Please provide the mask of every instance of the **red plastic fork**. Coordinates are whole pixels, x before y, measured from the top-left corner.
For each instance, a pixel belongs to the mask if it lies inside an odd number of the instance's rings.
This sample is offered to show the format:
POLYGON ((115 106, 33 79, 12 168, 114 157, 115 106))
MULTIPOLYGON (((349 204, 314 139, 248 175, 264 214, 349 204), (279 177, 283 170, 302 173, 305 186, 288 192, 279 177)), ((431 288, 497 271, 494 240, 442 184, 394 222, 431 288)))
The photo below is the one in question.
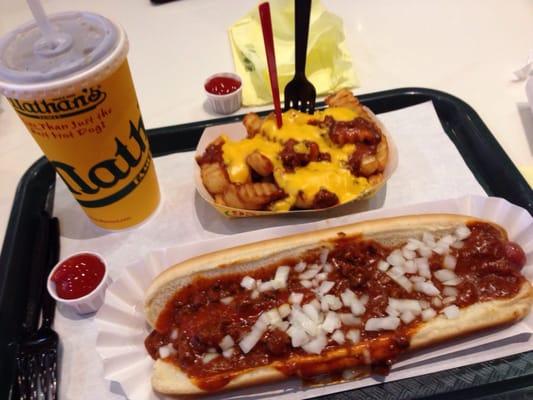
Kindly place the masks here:
POLYGON ((266 55, 269 74, 276 119, 278 129, 282 127, 282 118, 278 83, 277 76, 277 72, 272 28, 270 8, 268 1, 259 5, 259 12, 261 23, 266 55))

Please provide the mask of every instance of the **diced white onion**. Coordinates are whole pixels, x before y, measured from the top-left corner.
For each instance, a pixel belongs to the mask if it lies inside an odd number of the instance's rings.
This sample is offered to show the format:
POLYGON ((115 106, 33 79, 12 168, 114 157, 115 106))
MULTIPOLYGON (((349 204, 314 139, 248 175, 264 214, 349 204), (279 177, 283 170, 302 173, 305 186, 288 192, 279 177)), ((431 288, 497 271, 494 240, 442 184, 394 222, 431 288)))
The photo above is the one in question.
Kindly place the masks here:
POLYGON ((268 281, 261 283, 258 287, 258 291, 261 292, 269 291, 274 289, 274 286, 272 281, 268 281))
POLYGON ((398 277, 403 276, 406 272, 403 266, 394 266, 386 273, 390 276, 393 276, 398 277))
POLYGON ((397 249, 395 249, 390 253, 386 259, 386 261, 390 264, 394 266, 402 266, 405 261, 405 259, 402 254, 401 250, 397 249))
POLYGON ((318 289, 318 291, 322 296, 325 295, 334 287, 335 283, 334 281, 323 281, 318 289))
POLYGON ((435 287, 433 283, 430 281, 426 281, 422 282, 417 282, 414 284, 414 288, 416 291, 421 292, 429 296, 436 296, 440 294, 440 292, 437 287, 435 287))
POLYGON ((419 303, 421 307, 423 310, 428 308, 430 307, 430 303, 428 301, 424 300, 419 300, 419 303))
POLYGON ((304 313, 310 318, 313 322, 318 323, 320 322, 320 316, 319 312, 312 304, 308 303, 304 304, 302 308, 304 313))
POLYGON ((309 280, 313 278, 319 273, 319 269, 317 268, 309 268, 304 272, 299 275, 299 279, 302 280, 309 280))
POLYGON ((410 311, 416 314, 420 314, 422 310, 421 306, 420 301, 411 299, 401 299, 389 298, 388 305, 392 308, 400 312, 410 311))
POLYGON ((434 247, 433 246, 433 251, 438 254, 441 255, 442 255, 446 254, 449 250, 449 246, 447 246, 443 244, 439 244, 434 247))
POLYGON ((454 270, 456 266, 457 261, 456 257, 453 256, 448 254, 448 255, 445 256, 443 260, 443 266, 447 269, 454 270))
POLYGON ((178 331, 177 329, 173 329, 170 334, 169 338, 174 341, 175 340, 178 338, 178 331))
POLYGON ((442 300, 438 297, 433 297, 432 302, 431 302, 433 306, 437 308, 441 308, 443 304, 442 300))
POLYGON ((457 240, 456 239, 453 235, 446 235, 440 239, 438 243, 439 245, 443 245, 447 247, 448 247, 457 240))
POLYGON ((385 311, 389 316, 398 317, 399 317, 400 313, 399 311, 390 305, 389 304, 385 310, 385 311))
POLYGON ((322 324, 322 330, 323 330, 328 333, 331 333, 340 328, 342 324, 340 319, 336 313, 332 311, 329 311, 326 315, 326 316, 323 323, 322 324))
POLYGON ((419 249, 420 247, 424 245, 422 242, 416 239, 415 239, 412 238, 408 240, 408 242, 404 247, 404 249, 415 251, 419 249))
POLYGON ((464 247, 464 242, 463 242, 459 240, 451 244, 451 248, 452 247, 456 249, 460 249, 464 247))
POLYGON ((297 263, 294 268, 296 272, 300 272, 299 273, 304 271, 306 267, 306 263, 302 261, 301 261, 297 263))
POLYGON ((433 272, 434 275, 439 281, 444 282, 451 280, 457 277, 455 273, 455 272, 452 271, 447 269, 441 269, 433 272))
POLYGON ((455 231, 455 235, 459 240, 463 240, 469 237, 471 233, 470 229, 467 226, 463 225, 461 226, 459 226, 455 231))
POLYGON ((399 285, 404 288, 407 292, 411 292, 413 287, 413 283, 406 277, 402 275, 398 276, 390 273, 390 271, 386 273, 399 285))
POLYGON ((290 323, 287 321, 281 321, 272 326, 273 328, 278 329, 284 332, 288 330, 290 326, 290 323))
POLYGON ((445 297, 442 301, 442 302, 444 305, 448 305, 453 303, 455 302, 457 298, 454 296, 448 296, 450 297, 445 297))
POLYGON ((318 324, 310 318, 299 308, 293 307, 291 313, 291 321, 290 321, 292 325, 300 325, 304 330, 308 334, 315 337, 318 332, 318 324))
POLYGON ((416 317, 415 314, 410 311, 406 311, 401 313, 400 318, 401 319, 403 323, 408 324, 413 321, 416 317))
POLYGON ((166 358, 170 356, 170 352, 168 348, 165 346, 161 346, 159 349, 159 357, 163 359, 166 358))
POLYGON ((372 318, 368 319, 365 325, 365 330, 370 331, 390 330, 394 330, 398 327, 400 323, 400 319, 397 317, 393 317, 389 316, 389 317, 376 318, 372 318))
POLYGON ((427 279, 425 278, 424 277, 415 275, 416 276, 411 276, 409 279, 414 283, 419 282, 423 282, 427 279))
POLYGON ((304 295, 303 293, 292 292, 289 296, 289 300, 288 298, 289 303, 294 304, 299 304, 302 302, 304 295))
POLYGON ((323 272, 318 274, 317 274, 315 278, 318 281, 323 281, 327 279, 328 278, 328 274, 327 272, 323 272))
POLYGON ((459 294, 457 289, 456 288, 451 286, 446 286, 448 287, 444 287, 442 292, 444 296, 449 296, 447 297, 455 296, 455 298, 459 294))
POLYGON ((422 318, 424 322, 433 318, 437 315, 436 311, 432 308, 428 308, 422 311, 422 318))
POLYGON ((338 310, 342 308, 342 304, 341 300, 337 297, 333 295, 329 294, 328 294, 323 297, 323 302, 324 300, 327 304, 329 309, 334 311, 338 310))
POLYGON ((423 242, 429 247, 433 247, 435 244, 435 240, 434 235, 428 232, 424 232, 423 235, 423 242))
POLYGON ((312 300, 309 304, 313 306, 317 311, 318 313, 320 310, 320 302, 316 298, 312 300))
POLYGON ((417 251, 420 256, 426 258, 430 257, 432 254, 432 250, 430 247, 423 245, 425 246, 420 247, 417 251))
POLYGON ((251 290, 255 288, 256 287, 256 283, 255 279, 249 276, 245 276, 242 280, 240 285, 244 288, 248 290, 251 290))
POLYGON ((350 289, 346 289, 342 294, 341 292, 341 298, 342 302, 346 307, 350 307, 353 301, 356 300, 356 296, 354 292, 353 293, 350 289))
POLYGON ((461 278, 457 277, 452 279, 451 279, 444 282, 443 281, 443 285, 448 286, 457 286, 460 282, 461 284, 461 278))
POLYGON ((353 343, 355 344, 359 342, 360 340, 360 331, 357 329, 351 329, 346 333, 345 337, 353 343))
POLYGON ((337 344, 342 345, 345 343, 345 337, 344 333, 340 330, 336 330, 331 336, 332 340, 334 340, 337 344))
POLYGON ((454 319, 459 317, 460 313, 458 306, 454 305, 450 305, 442 310, 441 312, 449 319, 454 319))
POLYGON ((272 324, 271 325, 281 322, 282 319, 277 308, 274 308, 264 313, 264 314, 268 322, 268 324, 272 324))
POLYGON ((325 248, 321 250, 320 255, 320 264, 323 265, 326 263, 329 253, 329 249, 327 248, 325 248))
POLYGON ((281 266, 277 268, 275 275, 274 280, 283 284, 282 288, 287 286, 286 285, 290 271, 290 268, 287 266, 281 266))
POLYGON ((415 257, 416 259, 416 252, 412 250, 410 250, 404 247, 402 251, 402 256, 407 260, 413 260, 415 257))
POLYGON ((366 309, 364 305, 361 300, 360 300, 356 298, 352 301, 352 303, 350 307, 351 313, 356 316, 359 316, 365 313, 366 309))
POLYGON ((321 306, 321 310, 322 312, 326 312, 329 311, 329 305, 325 298, 326 297, 322 297, 320 302, 321 306))
POLYGON ((158 351, 159 353, 159 357, 163 359, 168 357, 171 355, 171 351, 170 344, 169 344, 159 347, 158 351))
POLYGON ((239 343, 239 346, 243 352, 243 353, 247 354, 257 343, 261 338, 266 330, 266 327, 258 323, 259 319, 253 327, 251 331, 245 335, 243 337, 239 343))
POLYGON ((266 330, 268 326, 270 323, 270 319, 267 313, 268 312, 263 312, 259 317, 256 322, 254 326, 256 328, 262 330, 266 330))
POLYGON ((327 273, 329 273, 333 271, 333 265, 329 263, 325 263, 324 266, 324 271, 327 273))
POLYGON ((214 359, 220 356, 219 355, 218 353, 206 353, 202 356, 202 360, 203 364, 206 364, 210 362, 214 359))
POLYGON ((316 354, 320 354, 325 347, 326 347, 328 340, 326 336, 324 335, 319 335, 313 339, 309 342, 301 346, 303 350, 307 352, 307 353, 316 354))
POLYGON ((420 258, 415 258, 415 263, 416 267, 418 270, 418 275, 422 276, 429 279, 431 278, 431 272, 429 268, 429 263, 428 259, 423 257, 418 257, 420 258))
POLYGON ((310 340, 309 336, 307 334, 301 327, 292 325, 287 331, 287 333, 291 339, 291 343, 293 347, 299 347, 306 343, 310 340))
POLYGON ((318 287, 320 282, 319 281, 319 280, 315 278, 316 279, 314 279, 311 281, 312 285, 313 288, 317 288, 318 287))
POLYGON ((379 260, 377 267, 380 271, 385 272, 390 268, 390 264, 383 260, 379 260))
POLYGON ((417 272, 417 268, 415 263, 414 260, 407 260, 404 265, 404 269, 406 273, 412 274, 416 274, 417 272))
POLYGON ((311 288, 312 286, 312 282, 309 280, 301 280, 300 283, 304 288, 311 288))
POLYGON ((219 344, 220 348, 224 351, 227 350, 235 345, 235 343, 233 339, 230 335, 226 335, 221 341, 219 344))
POLYGON ((338 315, 342 323, 347 326, 360 326, 361 324, 361 319, 357 317, 350 313, 338 313, 338 315))
POLYGON ((226 305, 230 304, 233 301, 233 297, 231 296, 227 296, 229 297, 225 297, 220 299, 221 303, 225 304, 226 305))
POLYGON ((233 347, 228 349, 224 351, 223 351, 222 355, 226 358, 230 358, 234 353, 235 349, 233 347))
POLYGON ((258 298, 260 293, 259 292, 258 290, 253 290, 250 296, 252 300, 253 299, 257 299, 258 298))
POLYGON ((290 305, 286 303, 279 306, 278 311, 281 318, 284 318, 290 315, 291 309, 290 305))
POLYGON ((273 279, 270 282, 272 286, 273 289, 276 290, 286 288, 286 282, 280 281, 273 279))

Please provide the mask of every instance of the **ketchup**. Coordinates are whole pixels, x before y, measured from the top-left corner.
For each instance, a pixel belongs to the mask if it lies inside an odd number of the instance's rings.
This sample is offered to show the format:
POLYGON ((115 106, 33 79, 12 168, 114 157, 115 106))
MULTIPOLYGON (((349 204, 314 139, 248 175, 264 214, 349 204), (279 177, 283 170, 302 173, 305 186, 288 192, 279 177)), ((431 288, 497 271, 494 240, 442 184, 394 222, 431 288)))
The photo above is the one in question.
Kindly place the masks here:
POLYGON ((228 77, 216 77, 209 80, 205 85, 205 89, 210 93, 217 95, 225 95, 233 92, 237 90, 241 86, 241 82, 235 79, 228 77))
POLYGON ((51 278, 56 286, 56 292, 59 297, 65 299, 74 299, 82 297, 93 291, 103 279, 105 272, 105 267, 100 258, 88 253, 75 255, 67 259, 56 269, 51 278))

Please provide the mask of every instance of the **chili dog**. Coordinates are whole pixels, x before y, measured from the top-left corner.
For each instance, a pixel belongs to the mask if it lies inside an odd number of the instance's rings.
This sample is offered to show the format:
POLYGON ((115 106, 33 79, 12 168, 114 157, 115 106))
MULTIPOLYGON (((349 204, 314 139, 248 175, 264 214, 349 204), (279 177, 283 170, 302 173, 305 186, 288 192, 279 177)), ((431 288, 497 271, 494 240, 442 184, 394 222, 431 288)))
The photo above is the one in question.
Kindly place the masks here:
POLYGON ((154 280, 146 294, 145 311, 147 320, 154 329, 145 341, 146 349, 155 360, 151 383, 156 391, 168 394, 197 394, 279 380, 295 375, 306 378, 349 371, 353 376, 371 372, 387 373, 393 361, 406 352, 428 346, 480 330, 516 321, 528 314, 533 300, 533 288, 520 272, 527 260, 520 246, 508 240, 505 230, 498 225, 466 216, 435 214, 392 218, 365 222, 250 244, 196 257, 171 267, 154 280))

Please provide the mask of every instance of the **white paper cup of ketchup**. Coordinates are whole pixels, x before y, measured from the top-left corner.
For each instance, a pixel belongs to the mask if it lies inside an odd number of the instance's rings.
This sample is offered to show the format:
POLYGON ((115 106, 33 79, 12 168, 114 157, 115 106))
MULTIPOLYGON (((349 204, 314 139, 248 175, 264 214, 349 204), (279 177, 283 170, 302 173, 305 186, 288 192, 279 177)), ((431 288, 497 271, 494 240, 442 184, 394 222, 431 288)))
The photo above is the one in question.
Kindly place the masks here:
POLYGON ((48 276, 47 285, 47 289, 50 295, 59 303, 72 308, 79 314, 85 314, 97 311, 103 304, 105 295, 105 291, 109 283, 106 263, 102 256, 94 252, 84 251, 72 255, 62 260, 56 264, 48 276))
POLYGON ((210 76, 204 83, 204 89, 207 96, 208 102, 213 111, 219 114, 229 114, 235 112, 241 107, 242 95, 242 82, 240 77, 233 73, 220 73, 210 76))

